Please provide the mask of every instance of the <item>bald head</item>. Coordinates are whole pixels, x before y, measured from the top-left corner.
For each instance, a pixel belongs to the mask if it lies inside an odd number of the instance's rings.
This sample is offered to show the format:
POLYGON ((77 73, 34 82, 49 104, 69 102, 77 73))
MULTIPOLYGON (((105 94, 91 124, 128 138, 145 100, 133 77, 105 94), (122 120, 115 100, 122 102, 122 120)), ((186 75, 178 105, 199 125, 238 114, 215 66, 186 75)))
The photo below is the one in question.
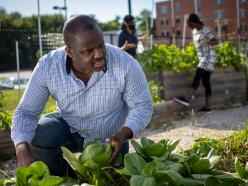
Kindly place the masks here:
POLYGON ((81 14, 73 17, 66 21, 63 28, 63 32, 64 42, 67 46, 71 46, 74 41, 75 37, 79 35, 79 33, 81 33, 91 31, 96 27, 98 27, 96 21, 92 18, 89 16, 81 14))

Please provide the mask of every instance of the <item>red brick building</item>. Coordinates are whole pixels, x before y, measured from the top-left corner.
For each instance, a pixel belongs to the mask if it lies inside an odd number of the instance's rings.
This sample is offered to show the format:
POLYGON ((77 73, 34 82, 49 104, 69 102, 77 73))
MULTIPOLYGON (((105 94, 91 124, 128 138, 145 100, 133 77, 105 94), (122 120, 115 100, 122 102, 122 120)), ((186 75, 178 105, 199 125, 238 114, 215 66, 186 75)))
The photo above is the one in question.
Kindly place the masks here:
MULTIPOLYGON (((186 21, 186 16, 191 13, 197 13, 204 23, 205 25, 210 27, 216 31, 221 38, 230 37, 234 36, 237 32, 238 28, 238 19, 240 27, 239 28, 241 35, 247 35, 248 31, 248 1, 242 0, 164 0, 156 3, 156 15, 157 19, 156 26, 156 35, 158 39, 167 38, 172 38, 173 36, 177 38, 182 38, 184 29, 184 18, 186 21), (174 17, 174 23, 172 18, 172 17, 174 17), (239 17, 237 12, 239 11, 239 17), (239 5, 237 9, 237 4, 239 5)), ((186 25, 186 37, 191 38, 191 31, 186 25)))

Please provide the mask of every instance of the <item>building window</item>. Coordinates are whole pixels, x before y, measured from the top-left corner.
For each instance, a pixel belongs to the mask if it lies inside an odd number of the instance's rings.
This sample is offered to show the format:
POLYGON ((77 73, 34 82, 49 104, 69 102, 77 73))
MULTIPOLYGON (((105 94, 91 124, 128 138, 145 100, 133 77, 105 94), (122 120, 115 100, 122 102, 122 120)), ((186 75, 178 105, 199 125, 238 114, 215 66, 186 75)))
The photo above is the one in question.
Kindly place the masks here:
POLYGON ((224 0, 214 0, 215 5, 219 5, 224 4, 224 0))
POLYGON ((176 24, 180 23, 180 18, 178 17, 176 17, 176 21, 175 19, 176 24))
POLYGON ((245 9, 241 9, 240 12, 240 17, 245 17, 246 16, 246 12, 245 9))
POLYGON ((223 19, 224 17, 224 10, 216 10, 214 13, 214 18, 217 19, 223 19))
POLYGON ((166 33, 166 37, 170 37, 170 32, 167 31, 166 33))
POLYGON ((169 24, 169 20, 165 18, 161 20, 160 23, 162 26, 170 25, 169 24))
POLYGON ((196 1, 197 5, 197 9, 201 8, 202 6, 202 0, 198 0, 196 1))
POLYGON ((161 25, 163 26, 165 24, 163 19, 162 21, 161 19, 160 24, 161 25))
POLYGON ((177 30, 176 33, 177 36, 181 36, 181 31, 179 30, 177 30))
POLYGON ((160 12, 161 14, 165 14, 169 13, 169 9, 170 10, 168 6, 163 6, 161 7, 160 8, 160 12))
POLYGON ((240 4, 244 4, 246 1, 247 0, 239 0, 240 4))
POLYGON ((240 31, 242 32, 246 32, 247 30, 247 25, 243 24, 241 24, 240 27, 240 31))
POLYGON ((176 12, 180 12, 181 10, 180 3, 176 3, 175 6, 175 10, 176 12))

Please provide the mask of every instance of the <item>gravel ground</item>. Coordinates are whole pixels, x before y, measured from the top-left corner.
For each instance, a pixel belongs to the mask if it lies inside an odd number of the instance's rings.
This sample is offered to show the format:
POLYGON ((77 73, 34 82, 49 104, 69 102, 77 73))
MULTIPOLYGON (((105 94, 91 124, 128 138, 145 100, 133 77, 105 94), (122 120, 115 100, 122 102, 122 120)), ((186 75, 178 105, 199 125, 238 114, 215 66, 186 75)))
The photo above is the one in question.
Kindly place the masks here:
MULTIPOLYGON (((170 139, 172 140, 181 139, 181 140, 178 146, 181 149, 187 149, 191 146, 195 139, 201 137, 222 138, 230 135, 236 130, 242 128, 248 124, 248 105, 242 106, 236 108, 232 108, 223 110, 213 110, 212 113, 208 113, 202 114, 194 113, 186 119, 182 119, 177 121, 173 121, 169 127, 161 127, 157 129, 146 129, 135 138, 138 142, 142 135, 155 141, 159 141, 161 139, 170 139)), ((10 175, 14 176, 14 171, 16 167, 16 161, 14 157, 13 159, 4 162, 0 162, 0 169, 7 171, 10 175)), ((131 144, 130 146, 130 152, 134 152, 131 144)), ((4 175, 0 172, 0 178, 4 175)))
MULTIPOLYGON (((213 110, 212 113, 206 113, 202 114, 196 113, 192 113, 188 118, 175 121, 171 122, 170 127, 161 127, 157 129, 147 129, 137 136, 137 140, 144 136, 153 140, 158 141, 162 139, 170 139, 172 140, 181 139, 181 140, 178 146, 179 148, 186 149, 190 148, 195 139, 202 137, 221 138, 231 135, 235 130, 242 128, 248 124, 248 105, 222 110, 213 110)), ((130 145, 130 151, 134 150, 130 145)))

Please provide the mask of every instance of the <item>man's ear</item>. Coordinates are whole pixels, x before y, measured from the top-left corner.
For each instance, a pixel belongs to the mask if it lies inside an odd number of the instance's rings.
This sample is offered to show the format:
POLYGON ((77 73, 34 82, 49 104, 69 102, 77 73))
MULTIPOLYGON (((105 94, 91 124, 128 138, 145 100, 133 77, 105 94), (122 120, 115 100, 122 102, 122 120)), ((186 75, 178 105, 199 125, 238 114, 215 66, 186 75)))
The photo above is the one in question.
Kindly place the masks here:
POLYGON ((71 47, 66 46, 65 50, 66 50, 68 56, 72 58, 73 55, 73 51, 71 47))

